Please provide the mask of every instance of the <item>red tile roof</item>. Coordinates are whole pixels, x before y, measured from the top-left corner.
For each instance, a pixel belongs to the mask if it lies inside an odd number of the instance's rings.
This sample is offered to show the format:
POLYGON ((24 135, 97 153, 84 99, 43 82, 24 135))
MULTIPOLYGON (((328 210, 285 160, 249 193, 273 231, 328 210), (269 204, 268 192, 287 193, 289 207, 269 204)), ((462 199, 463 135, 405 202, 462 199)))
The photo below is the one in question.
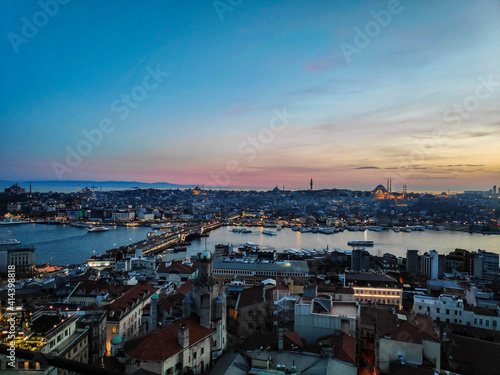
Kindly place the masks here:
POLYGON ((159 289, 148 284, 141 285, 137 284, 130 289, 120 297, 116 299, 108 305, 106 307, 108 314, 108 320, 117 321, 121 320, 125 316, 140 303, 147 299, 159 289))
POLYGON ((179 293, 184 295, 185 296, 190 292, 192 283, 192 279, 189 279, 184 283, 177 289, 176 294, 178 294, 179 293))
POLYGON ((166 273, 185 274, 191 274, 195 272, 196 268, 195 267, 184 264, 181 262, 173 262, 171 265, 166 267, 164 262, 158 268, 156 272, 159 273, 166 273))
POLYGON ((240 309, 247 306, 263 302, 264 300, 263 292, 263 288, 262 285, 258 285, 250 288, 247 288, 242 291, 240 296, 239 303, 237 309, 240 309))
POLYGON ((304 346, 303 343, 303 342, 299 334, 295 332, 287 332, 283 333, 283 335, 294 344, 301 348, 304 346))
POLYGON ((211 329, 201 326, 196 318, 192 317, 179 320, 170 325, 164 327, 150 332, 129 341, 124 345, 124 350, 127 355, 138 360, 164 361, 169 358, 175 355, 183 350, 182 346, 178 344, 178 334, 179 326, 184 324, 189 326, 189 341, 190 345, 194 344, 212 335, 216 331, 211 329))
POLYGON ((182 293, 176 293, 172 295, 158 301, 158 305, 165 311, 169 313, 170 313, 170 309, 175 306, 182 306, 183 300, 185 299, 185 295, 182 293))

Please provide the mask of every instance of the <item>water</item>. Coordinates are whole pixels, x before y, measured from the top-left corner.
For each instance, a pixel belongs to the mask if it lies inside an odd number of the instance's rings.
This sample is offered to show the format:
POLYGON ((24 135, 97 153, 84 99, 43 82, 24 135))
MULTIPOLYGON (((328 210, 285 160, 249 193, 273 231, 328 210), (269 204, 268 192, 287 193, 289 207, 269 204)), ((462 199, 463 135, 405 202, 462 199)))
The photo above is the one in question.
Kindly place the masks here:
MULTIPOLYGON (((366 248, 372 255, 381 255, 387 252, 405 258, 407 249, 415 249, 423 252, 434 249, 441 253, 446 254, 457 248, 473 251, 480 249, 500 253, 500 235, 492 235, 472 234, 460 232, 427 230, 423 232, 396 233, 391 230, 379 232, 370 231, 337 233, 331 235, 295 232, 288 228, 276 232, 277 236, 269 236, 262 233, 262 229, 257 227, 250 228, 253 232, 248 234, 233 233, 230 227, 223 227, 210 233, 209 237, 193 240, 188 248, 187 256, 191 256, 205 249, 205 240, 207 249, 213 250, 216 244, 232 244, 237 247, 248 241, 258 244, 261 249, 276 250, 308 248, 330 248, 351 249, 346 242, 353 240, 374 240, 374 246, 366 248)), ((86 261, 91 255, 103 253, 109 249, 144 240, 152 229, 148 227, 111 227, 108 232, 87 233, 87 229, 61 225, 23 224, 21 225, 0 226, 0 240, 14 238, 22 241, 21 247, 36 247, 36 264, 47 262, 58 265, 76 264, 86 261)), ((175 257, 182 257, 181 253, 175 257)))
POLYGON ((18 247, 36 247, 35 258, 36 264, 48 262, 55 265, 77 264, 85 261, 94 254, 100 254, 109 249, 130 244, 131 243, 146 239, 147 233, 152 229, 148 227, 110 227, 109 231, 88 233, 86 228, 79 228, 68 225, 23 224, 7 225, 0 226, 0 240, 10 239, 14 238, 23 242, 18 247))
POLYGON ((352 249, 346 242, 353 240, 369 240, 374 241, 374 246, 365 248, 373 255, 381 255, 388 253, 406 258, 406 249, 415 249, 423 252, 434 249, 440 253, 447 254, 458 248, 474 251, 480 249, 500 253, 500 235, 471 234, 462 232, 426 230, 422 232, 398 233, 388 230, 377 232, 367 230, 363 232, 352 232, 346 231, 329 235, 317 233, 302 233, 293 231, 289 228, 285 228, 280 231, 276 231, 277 235, 273 236, 262 234, 262 229, 257 227, 249 228, 253 232, 248 234, 235 233, 231 231, 232 227, 223 227, 211 233, 209 237, 192 241, 192 245, 188 249, 189 257, 205 249, 205 241, 208 249, 213 251, 215 244, 226 244, 241 245, 248 241, 259 245, 260 249, 275 249, 279 251, 292 248, 297 249, 305 248, 314 249, 324 248, 328 245, 330 249, 339 248, 343 250, 352 249))

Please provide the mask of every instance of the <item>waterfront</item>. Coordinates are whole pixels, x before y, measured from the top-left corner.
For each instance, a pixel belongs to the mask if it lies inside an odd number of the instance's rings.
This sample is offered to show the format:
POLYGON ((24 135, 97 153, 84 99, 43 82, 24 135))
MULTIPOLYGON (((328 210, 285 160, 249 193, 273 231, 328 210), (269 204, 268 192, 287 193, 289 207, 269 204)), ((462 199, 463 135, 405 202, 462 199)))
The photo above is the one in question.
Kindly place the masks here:
MULTIPOLYGON (((248 241, 259 245, 262 250, 276 250, 308 248, 328 248, 352 249, 346 242, 353 240, 367 240, 374 241, 374 246, 366 249, 373 255, 381 255, 387 252, 405 258, 407 249, 415 249, 423 252, 434 249, 441 253, 446 254, 457 248, 461 248, 472 251, 479 249, 500 253, 500 236, 448 231, 427 230, 423 232, 396 233, 391 230, 376 232, 371 231, 357 232, 346 231, 329 235, 317 233, 302 233, 286 228, 276 232, 277 236, 269 236, 262 233, 263 228, 257 227, 249 228, 253 232, 245 234, 232 232, 230 227, 223 227, 210 233, 209 237, 192 240, 187 252, 188 257, 205 249, 213 250, 216 244, 231 244, 237 247, 248 241)), ((15 238, 22 241, 21 247, 36 247, 36 264, 47 262, 59 265, 82 263, 94 254, 101 254, 109 249, 130 244, 145 239, 148 232, 153 231, 148 227, 110 227, 110 231, 98 233, 87 233, 86 229, 62 225, 25 224, 0 227, 0 240, 15 238)))
POLYGON ((0 240, 11 239, 16 239, 23 242, 16 247, 30 247, 34 246, 36 250, 35 254, 36 264, 48 262, 57 265, 77 264, 87 260, 91 255, 103 253, 109 249, 130 244, 147 238, 147 233, 151 231, 151 227, 116 227, 110 226, 107 232, 88 233, 86 228, 79 228, 68 225, 22 224, 16 225, 6 225, 0 227, 0 240))
POLYGON ((257 244, 262 249, 275 249, 279 251, 292 248, 298 249, 305 248, 324 248, 328 245, 330 249, 339 248, 343 250, 352 249, 346 242, 353 240, 369 240, 374 241, 374 246, 365 248, 373 255, 381 255, 388 253, 406 258, 406 249, 415 249, 423 252, 434 249, 443 254, 447 254, 458 248, 474 251, 480 249, 500 253, 500 236, 494 235, 472 234, 462 232, 429 230, 418 232, 405 233, 401 232, 397 233, 390 230, 378 232, 371 231, 355 232, 346 231, 329 235, 314 233, 302 233, 293 231, 289 228, 285 228, 280 231, 276 231, 277 236, 269 236, 262 233, 262 228, 251 227, 252 233, 245 234, 232 232, 230 227, 223 227, 211 233, 209 237, 191 241, 192 245, 188 247, 188 255, 195 254, 205 248, 205 238, 207 249, 213 250, 216 244, 231 244, 237 246, 248 241, 257 244))

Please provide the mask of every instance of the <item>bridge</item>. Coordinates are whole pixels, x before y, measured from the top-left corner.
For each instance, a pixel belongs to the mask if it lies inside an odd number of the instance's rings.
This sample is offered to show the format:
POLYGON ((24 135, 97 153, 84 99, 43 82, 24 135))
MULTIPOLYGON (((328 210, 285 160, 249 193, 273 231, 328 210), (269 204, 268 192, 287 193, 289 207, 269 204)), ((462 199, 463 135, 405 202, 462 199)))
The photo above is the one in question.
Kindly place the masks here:
POLYGON ((148 243, 141 245, 143 246, 136 245, 136 249, 142 250, 143 255, 156 254, 160 253, 169 248, 179 243, 185 242, 190 238, 200 237, 215 229, 219 228, 222 225, 218 222, 213 224, 201 224, 188 228, 182 228, 172 233, 168 233, 154 238, 153 243, 148 243))

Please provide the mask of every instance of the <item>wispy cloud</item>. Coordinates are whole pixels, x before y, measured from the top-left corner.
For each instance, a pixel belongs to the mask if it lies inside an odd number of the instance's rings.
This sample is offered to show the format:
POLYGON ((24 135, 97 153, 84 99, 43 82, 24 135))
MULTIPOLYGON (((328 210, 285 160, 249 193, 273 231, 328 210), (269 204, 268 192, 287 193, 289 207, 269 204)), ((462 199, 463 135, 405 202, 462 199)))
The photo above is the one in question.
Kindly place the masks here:
POLYGON ((374 166, 361 166, 363 167, 359 167, 353 168, 358 170, 373 169, 377 169, 375 170, 381 169, 381 168, 374 166))

